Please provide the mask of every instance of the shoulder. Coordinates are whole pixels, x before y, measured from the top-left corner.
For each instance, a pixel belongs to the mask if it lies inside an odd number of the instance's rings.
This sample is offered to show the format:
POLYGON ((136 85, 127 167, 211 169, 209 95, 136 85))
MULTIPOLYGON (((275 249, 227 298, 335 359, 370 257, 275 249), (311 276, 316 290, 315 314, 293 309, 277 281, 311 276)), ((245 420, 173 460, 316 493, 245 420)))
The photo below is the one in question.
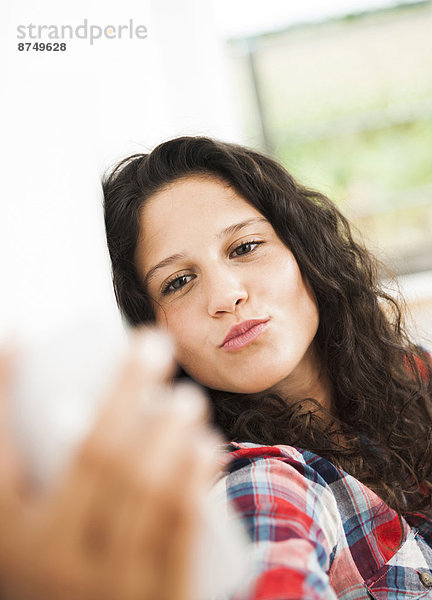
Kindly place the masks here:
MULTIPOLYGON (((226 483, 228 495, 232 500, 249 494, 252 501, 267 496, 269 500, 273 498, 293 500, 295 496, 299 503, 304 503, 307 510, 307 496, 313 491, 316 496, 328 495, 330 491, 328 483, 316 464, 310 464, 311 458, 325 462, 330 467, 334 466, 316 455, 292 446, 284 445, 265 446, 249 442, 244 443, 231 443, 227 448, 226 483)), ((330 493, 328 500, 332 502, 330 493)))
POLYGON ((404 361, 407 371, 415 375, 415 371, 417 371, 420 377, 426 384, 432 381, 432 353, 428 349, 421 345, 417 344, 418 354, 414 354, 410 358, 409 354, 405 354, 404 361))
MULTIPOLYGON (((382 513, 384 503, 371 489, 339 467, 311 451, 287 445, 266 446, 248 442, 246 443, 231 443, 227 448, 226 483, 228 496, 234 499, 249 492, 258 497, 265 493, 270 497, 286 497, 293 499, 294 495, 300 505, 301 501, 308 512, 324 507, 328 510, 332 510, 337 518, 343 520, 356 519, 370 523, 378 507, 382 513), (319 500, 320 506, 316 505, 319 500)), ((389 510, 388 516, 394 517, 394 511, 389 510)))
POLYGON ((307 462, 307 452, 291 446, 262 446, 251 443, 232 443, 227 449, 230 462, 226 465, 225 488, 228 501, 248 519, 248 527, 254 538, 275 534, 276 530, 257 530, 257 514, 259 519, 270 518, 275 526, 281 528, 302 526, 305 530, 313 528, 321 521, 326 521, 326 531, 333 544, 341 523, 336 500, 328 484, 317 469, 307 462))
POLYGON ((361 595, 366 586, 375 587, 379 580, 384 586, 391 585, 385 580, 398 572, 401 577, 410 576, 410 586, 426 591, 415 569, 432 568, 432 551, 401 518, 371 490, 361 482, 323 458, 306 450, 290 446, 263 446, 251 443, 232 443, 227 448, 228 463, 222 483, 225 500, 241 518, 251 540, 255 544, 260 566, 265 565, 264 571, 281 566, 295 567, 301 571, 301 557, 315 561, 315 572, 322 570, 329 575, 330 583, 338 596, 343 596, 349 589, 361 595), (406 540, 399 548, 400 539, 406 540), (297 557, 294 561, 293 552, 297 557))

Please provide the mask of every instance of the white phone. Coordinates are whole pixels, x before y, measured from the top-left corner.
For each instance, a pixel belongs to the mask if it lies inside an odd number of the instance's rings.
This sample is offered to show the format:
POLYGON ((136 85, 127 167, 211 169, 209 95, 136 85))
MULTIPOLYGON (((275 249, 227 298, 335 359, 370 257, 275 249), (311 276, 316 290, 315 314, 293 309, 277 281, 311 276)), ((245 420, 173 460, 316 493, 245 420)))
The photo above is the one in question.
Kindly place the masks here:
MULTIPOLYGON (((12 420, 11 425, 31 475, 38 486, 48 486, 61 472, 89 431, 97 416, 101 399, 115 377, 127 349, 128 342, 126 333, 106 322, 92 318, 76 323, 43 343, 27 345, 22 351, 13 384, 12 420)), ((238 519, 225 508, 218 505, 215 492, 202 500, 202 531, 197 544, 193 572, 195 583, 193 597, 197 600, 220 600, 227 598, 247 580, 247 558, 250 548, 238 519)))

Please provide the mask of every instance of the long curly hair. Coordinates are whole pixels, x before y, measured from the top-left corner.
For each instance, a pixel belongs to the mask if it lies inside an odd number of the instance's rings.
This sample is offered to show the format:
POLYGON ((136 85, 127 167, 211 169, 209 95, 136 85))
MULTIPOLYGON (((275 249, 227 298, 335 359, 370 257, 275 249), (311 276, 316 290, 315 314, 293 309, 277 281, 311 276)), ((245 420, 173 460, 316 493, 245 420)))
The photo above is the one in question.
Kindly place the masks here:
POLYGON ((206 389, 213 407, 214 421, 229 440, 257 442, 263 444, 286 444, 310 450, 334 463, 370 487, 401 516, 414 512, 428 513, 431 508, 432 473, 432 362, 426 351, 410 339, 404 324, 406 304, 386 292, 381 283, 383 273, 391 275, 382 263, 373 257, 353 231, 347 219, 325 195, 301 186, 276 160, 251 149, 203 137, 184 136, 162 143, 149 154, 137 154, 124 159, 103 180, 105 225, 116 299, 123 315, 132 326, 155 321, 152 304, 135 267, 135 253, 139 231, 139 216, 143 205, 150 196, 176 180, 192 175, 214 177, 227 183, 269 221, 280 238, 293 254, 303 275, 307 278, 315 294, 319 312, 319 325, 315 340, 333 390, 334 415, 326 415, 317 401, 311 398, 292 403, 273 394, 244 395, 206 389))

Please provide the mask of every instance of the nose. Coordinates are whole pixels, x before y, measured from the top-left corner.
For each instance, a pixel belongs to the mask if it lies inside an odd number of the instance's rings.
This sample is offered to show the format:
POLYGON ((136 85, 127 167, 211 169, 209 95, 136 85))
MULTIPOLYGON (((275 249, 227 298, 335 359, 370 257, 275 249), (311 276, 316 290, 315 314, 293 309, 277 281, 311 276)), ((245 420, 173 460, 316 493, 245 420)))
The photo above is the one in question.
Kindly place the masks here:
POLYGON ((243 304, 248 299, 248 295, 245 284, 240 278, 239 275, 225 268, 226 269, 213 270, 212 274, 207 283, 208 312, 210 316, 220 316, 227 312, 231 313, 235 312, 237 306, 243 304))

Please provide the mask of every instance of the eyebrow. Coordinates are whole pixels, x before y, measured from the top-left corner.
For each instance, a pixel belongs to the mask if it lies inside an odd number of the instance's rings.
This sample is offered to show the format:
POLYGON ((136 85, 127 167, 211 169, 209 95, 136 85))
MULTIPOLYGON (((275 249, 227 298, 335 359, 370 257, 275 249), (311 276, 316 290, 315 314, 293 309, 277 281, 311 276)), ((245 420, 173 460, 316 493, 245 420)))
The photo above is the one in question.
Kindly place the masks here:
MULTIPOLYGON (((223 238, 236 233, 247 226, 257 223, 268 223, 267 219, 263 217, 255 217, 229 226, 217 234, 217 239, 223 239, 223 238)), ((174 262, 181 260, 186 259, 187 255, 183 253, 176 253, 164 259, 151 268, 146 275, 144 279, 144 285, 147 285, 154 275, 156 271, 168 266, 174 262)))

